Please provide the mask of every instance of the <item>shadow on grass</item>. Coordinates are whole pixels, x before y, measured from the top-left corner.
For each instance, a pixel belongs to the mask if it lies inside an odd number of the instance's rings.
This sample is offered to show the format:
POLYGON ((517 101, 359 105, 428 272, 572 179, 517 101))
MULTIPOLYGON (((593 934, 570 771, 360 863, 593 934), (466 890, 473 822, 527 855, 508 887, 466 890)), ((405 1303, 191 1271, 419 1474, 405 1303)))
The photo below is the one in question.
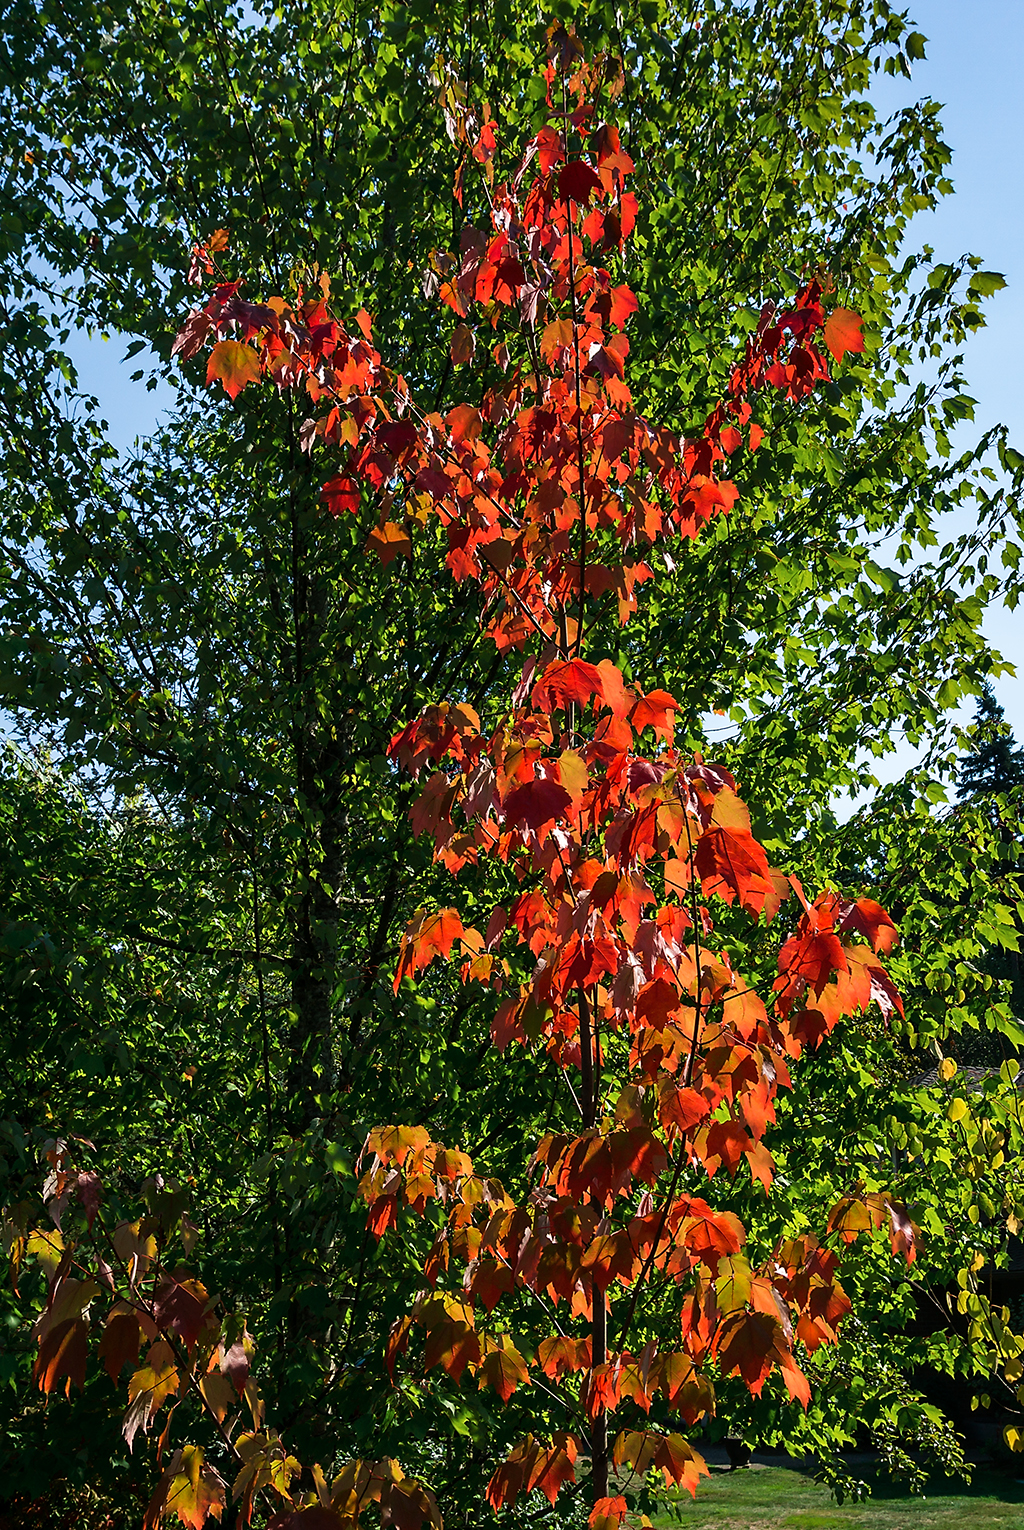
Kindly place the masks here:
MULTIPOLYGON (((1024 1482, 1016 1481, 1011 1468, 1006 1470, 989 1466, 979 1466, 974 1468, 970 1485, 959 1478, 935 1476, 929 1478, 924 1494, 929 1500, 947 1497, 965 1498, 995 1498, 1010 1504, 1024 1503, 1024 1482)), ((870 1487, 873 1499, 880 1502, 911 1497, 904 1486, 885 1475, 877 1474, 864 1475, 870 1487)), ((1024 1460, 1020 1467, 1024 1473, 1024 1460)))

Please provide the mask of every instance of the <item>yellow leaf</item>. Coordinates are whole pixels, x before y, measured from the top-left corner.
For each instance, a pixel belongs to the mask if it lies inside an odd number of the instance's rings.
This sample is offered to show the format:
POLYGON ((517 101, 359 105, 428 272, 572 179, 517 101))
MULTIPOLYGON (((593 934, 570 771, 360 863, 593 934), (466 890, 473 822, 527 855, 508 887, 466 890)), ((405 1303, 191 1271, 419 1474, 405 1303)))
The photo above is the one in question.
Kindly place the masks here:
POLYGON ((167 1397, 178 1390, 179 1378, 174 1352, 166 1341, 160 1339, 150 1347, 144 1365, 131 1376, 129 1383, 129 1407, 124 1417, 123 1432, 130 1450, 138 1429, 147 1430, 150 1421, 167 1397))
POLYGON ((737 794, 725 786, 715 795, 711 818, 711 822, 719 827, 751 833, 751 826, 749 811, 737 794))
POLYGON ((574 803, 582 797, 587 788, 589 778, 587 766, 579 754, 571 750, 564 750, 558 759, 559 775, 559 782, 569 794, 574 803))
POLYGON ((739 1310, 745 1307, 750 1298, 752 1289, 751 1268, 748 1260, 742 1255, 733 1255, 720 1258, 718 1265, 718 1275, 715 1281, 716 1302, 719 1308, 724 1314, 739 1310))
POLYGON ((57 1230, 37 1229, 28 1234, 26 1250, 29 1255, 35 1255, 44 1269, 48 1277, 52 1277, 62 1257, 64 1247, 62 1235, 57 1230))
POLYGON ((1024 1433, 1016 1425, 1008 1425, 1004 1427, 1003 1434, 1004 1441, 1011 1450, 1018 1453, 1024 1452, 1024 1433))
POLYGON ((193 1530, 201 1530, 211 1517, 219 1520, 226 1502, 223 1480, 213 1468, 206 1465, 202 1447, 188 1445, 177 1450, 148 1507, 142 1530, 154 1530, 162 1517, 176 1514, 179 1522, 193 1530))

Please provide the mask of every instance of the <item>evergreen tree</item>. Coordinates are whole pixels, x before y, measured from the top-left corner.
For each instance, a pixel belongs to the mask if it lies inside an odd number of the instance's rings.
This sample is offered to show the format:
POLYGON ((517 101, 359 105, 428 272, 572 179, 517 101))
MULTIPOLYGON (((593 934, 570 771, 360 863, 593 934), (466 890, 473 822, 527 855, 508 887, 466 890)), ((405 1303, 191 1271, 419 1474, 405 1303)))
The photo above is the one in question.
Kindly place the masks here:
POLYGON ((1017 786, 1024 785, 1024 749, 1017 745, 1012 730, 1005 720, 1004 710, 997 700, 990 684, 986 682, 976 708, 974 728, 974 748, 961 762, 959 775, 960 795, 962 799, 1004 793, 1017 786))
MULTIPOLYGON (((986 682, 977 704, 974 727, 974 749, 962 759, 959 772, 960 798, 968 801, 1001 796, 1024 784, 1024 750, 1019 746, 990 685, 986 682)), ((1020 951, 993 945, 984 958, 983 969, 991 977, 1011 983, 1010 1007, 1016 1017, 1024 1016, 1024 965, 1020 951)), ((998 1066, 1006 1054, 1005 1040, 992 1031, 965 1036, 961 1062, 998 1066)), ((1024 898, 1024 889, 1014 856, 1007 854, 999 863, 1004 896, 1011 906, 1024 898)), ((1000 804, 997 810, 997 838, 1007 847, 1020 839, 1020 812, 1000 804)), ((1019 937, 1024 944, 1024 931, 1019 915, 1015 919, 1019 937)))

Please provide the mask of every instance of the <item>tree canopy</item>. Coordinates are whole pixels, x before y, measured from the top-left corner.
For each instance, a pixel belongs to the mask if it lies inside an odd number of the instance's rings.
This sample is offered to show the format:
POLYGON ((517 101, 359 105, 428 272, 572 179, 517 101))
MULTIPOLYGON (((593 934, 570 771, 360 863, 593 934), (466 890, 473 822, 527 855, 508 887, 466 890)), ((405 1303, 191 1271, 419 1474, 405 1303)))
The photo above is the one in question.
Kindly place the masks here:
MULTIPOLYGON (((197 1268, 224 1315, 222 1375, 241 1398, 253 1352, 266 1415, 302 1463, 394 1458, 432 1487, 450 1523, 479 1502, 496 1460, 553 1419, 535 1386, 508 1395, 387 1369, 388 1333, 414 1306, 431 1240, 425 1226, 377 1246, 354 1172, 370 1128, 396 1122, 463 1149, 516 1194, 525 1189, 523 1140, 565 1125, 568 1108, 549 1073, 491 1045, 496 1000, 438 964, 392 984, 410 919, 455 902, 450 875, 409 823, 418 787, 387 755, 395 732, 436 703, 473 707, 513 690, 523 658, 483 634, 478 585, 453 576, 450 542, 434 522, 389 521, 409 546, 373 545, 378 518, 323 511, 344 442, 307 424, 317 401, 289 387, 208 388, 206 361, 170 357, 200 281, 244 282, 244 299, 368 314, 385 363, 438 415, 494 389, 500 368, 484 311, 471 348, 442 290, 464 263, 517 149, 545 119, 545 27, 513 8, 360 7, 75 3, 11 9, 2 60, 6 178, 2 241, 3 700, 14 744, 3 772, 5 1067, 11 1109, 3 1124, 5 1227, 22 1272, 7 1301, 15 1324, 36 1312, 60 1260, 33 1233, 42 1175, 100 1175, 105 1218, 156 1240, 160 1269, 197 1268), (138 385, 169 377, 180 403, 159 433, 118 458, 65 350, 73 327, 103 332, 138 360, 138 385)), ((864 340, 810 391, 767 390, 756 415, 764 439, 730 456, 738 500, 698 536, 659 549, 625 627, 615 597, 596 603, 586 636, 636 693, 672 696, 677 749, 719 759, 751 806, 750 833, 782 871, 879 901, 904 932, 888 966, 907 1011, 844 1021, 795 1074, 769 1142, 782 1188, 765 1207, 750 1181, 714 1182, 726 1211, 756 1226, 757 1255, 810 1230, 855 1187, 905 1204, 926 1235, 916 1265, 895 1278, 888 1245, 854 1243, 847 1286, 863 1327, 811 1361, 808 1410, 770 1381, 756 1403, 738 1377, 720 1376, 716 1420, 822 1452, 849 1438, 848 1416, 925 1441, 955 1465, 956 1445, 905 1380, 922 1358, 971 1375, 1003 1352, 975 1259, 1003 1260, 1020 1193, 1005 1179, 1015 1121, 999 1078, 979 1105, 947 1070, 935 1092, 911 1087, 922 1051, 967 1028, 1019 1032, 978 958, 985 943, 1014 940, 1001 848, 984 813, 933 811, 954 766, 952 708, 1000 666, 980 633, 986 602, 1019 595, 1016 488, 1022 461, 998 431, 954 455, 950 427, 972 414, 957 349, 1002 279, 976 261, 904 253, 909 218, 950 189, 937 109, 927 102, 880 124, 868 96, 873 71, 908 69, 922 39, 882 0, 807 0, 786 5, 588 6, 572 15, 583 54, 617 60, 607 111, 633 164, 636 226, 615 281, 636 295, 627 333, 635 410, 691 440, 721 398, 768 301, 790 312, 815 282, 827 309, 861 316, 864 340), (927 771, 839 826, 833 804, 900 735, 932 746, 927 771), (921 1290, 958 1283, 973 1330, 920 1336, 921 1290), (953 510, 968 530, 940 542, 939 520, 953 510)), ((66 1369, 44 1408, 28 1390, 39 1347, 24 1328, 8 1359, 4 1474, 32 1498, 60 1479, 129 1515, 160 1473, 141 1432, 128 1453, 109 1371, 66 1369)), ((459 879, 460 919, 486 923, 505 875, 482 866, 459 879)), ((63 1226, 93 1226, 88 1181, 63 1226)), ((199 1493, 205 1464, 190 1456, 172 1467, 199 1493)))

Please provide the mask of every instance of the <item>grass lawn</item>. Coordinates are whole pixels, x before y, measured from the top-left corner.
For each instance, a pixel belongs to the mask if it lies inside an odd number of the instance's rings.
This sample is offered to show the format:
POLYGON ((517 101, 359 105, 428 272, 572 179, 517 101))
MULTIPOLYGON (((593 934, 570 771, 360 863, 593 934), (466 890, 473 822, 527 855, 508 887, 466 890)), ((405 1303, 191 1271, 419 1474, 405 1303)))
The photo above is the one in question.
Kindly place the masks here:
POLYGON ((912 1497, 899 1492, 888 1480, 874 1482, 872 1496, 862 1503, 835 1504, 825 1487, 802 1473, 786 1467, 757 1467, 733 1472, 713 1466, 711 1481, 704 1481, 694 1502, 687 1494, 653 1522, 663 1530, 680 1525, 686 1530, 905 1530, 966 1530, 1024 1530, 1024 1486, 1015 1482, 1010 1474, 977 1467, 972 1485, 940 1478, 930 1482, 925 1497, 912 1497))

